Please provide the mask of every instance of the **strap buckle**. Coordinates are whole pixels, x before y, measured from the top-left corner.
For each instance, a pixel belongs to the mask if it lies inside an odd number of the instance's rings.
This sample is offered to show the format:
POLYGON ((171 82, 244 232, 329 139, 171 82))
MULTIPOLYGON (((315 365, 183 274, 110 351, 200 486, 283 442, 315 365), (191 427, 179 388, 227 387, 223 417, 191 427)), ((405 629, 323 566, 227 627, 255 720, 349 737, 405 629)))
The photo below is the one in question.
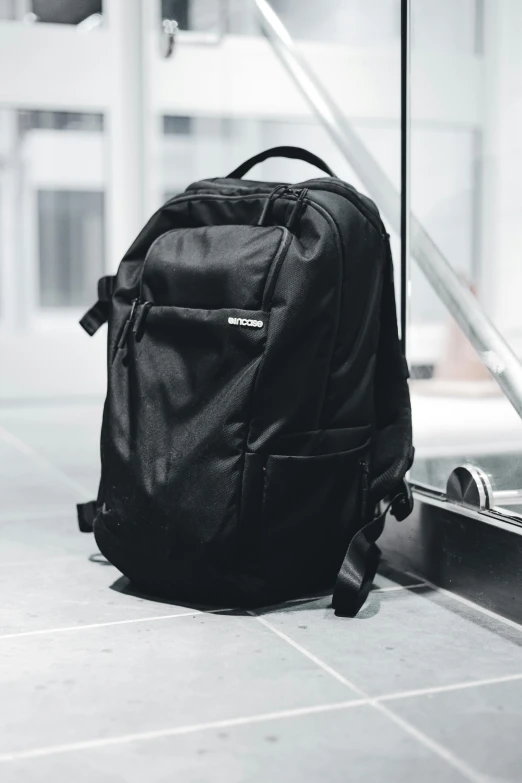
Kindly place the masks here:
POLYGON ((402 521, 408 517, 412 513, 414 505, 414 501, 410 484, 403 478, 399 485, 398 491, 393 499, 391 503, 391 512, 398 522, 402 521))
POLYGON ((108 319, 109 313, 109 304, 115 288, 115 276, 104 276, 98 280, 98 300, 82 318, 80 324, 91 337, 108 319))

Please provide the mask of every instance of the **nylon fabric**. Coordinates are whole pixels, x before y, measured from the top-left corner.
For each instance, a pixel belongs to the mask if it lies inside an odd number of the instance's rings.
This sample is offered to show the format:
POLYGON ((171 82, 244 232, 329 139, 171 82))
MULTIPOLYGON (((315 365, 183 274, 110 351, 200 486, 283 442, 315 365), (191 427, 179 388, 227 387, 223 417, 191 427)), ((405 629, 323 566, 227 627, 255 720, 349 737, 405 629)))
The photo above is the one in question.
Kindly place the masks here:
MULTIPOLYGON (((177 600, 250 606, 280 600, 333 585, 341 567, 333 602, 338 614, 354 614, 367 596, 378 562, 377 540, 385 518, 368 519, 368 512, 383 496, 400 493, 394 510, 400 518, 411 508, 403 480, 413 457, 409 395, 397 331, 391 257, 387 237, 375 204, 333 176, 291 185, 224 178, 203 180, 166 203, 145 226, 121 262, 101 314, 108 319, 108 388, 101 433, 102 474, 97 502, 77 510, 84 529, 92 525, 101 552, 142 590, 177 600)), ((100 301, 82 321, 94 332, 100 301)))

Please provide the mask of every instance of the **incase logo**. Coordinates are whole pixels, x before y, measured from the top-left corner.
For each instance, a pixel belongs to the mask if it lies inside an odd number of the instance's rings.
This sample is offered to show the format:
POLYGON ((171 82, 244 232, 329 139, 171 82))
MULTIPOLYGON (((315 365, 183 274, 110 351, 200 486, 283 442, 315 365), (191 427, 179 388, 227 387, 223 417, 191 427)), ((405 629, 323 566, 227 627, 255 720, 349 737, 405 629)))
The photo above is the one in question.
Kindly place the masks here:
POLYGON ((232 325, 249 327, 262 328, 264 324, 262 320, 257 320, 241 318, 233 317, 228 317, 228 323, 232 325))

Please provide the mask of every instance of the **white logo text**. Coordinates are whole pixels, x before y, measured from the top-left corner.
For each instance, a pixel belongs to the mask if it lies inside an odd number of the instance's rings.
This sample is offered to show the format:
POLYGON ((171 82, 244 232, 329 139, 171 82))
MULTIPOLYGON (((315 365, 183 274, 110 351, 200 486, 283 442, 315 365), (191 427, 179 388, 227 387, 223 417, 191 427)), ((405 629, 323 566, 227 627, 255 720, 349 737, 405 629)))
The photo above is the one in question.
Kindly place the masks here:
POLYGON ((249 327, 262 328, 264 324, 261 320, 248 319, 235 317, 228 317, 228 323, 232 325, 249 327))

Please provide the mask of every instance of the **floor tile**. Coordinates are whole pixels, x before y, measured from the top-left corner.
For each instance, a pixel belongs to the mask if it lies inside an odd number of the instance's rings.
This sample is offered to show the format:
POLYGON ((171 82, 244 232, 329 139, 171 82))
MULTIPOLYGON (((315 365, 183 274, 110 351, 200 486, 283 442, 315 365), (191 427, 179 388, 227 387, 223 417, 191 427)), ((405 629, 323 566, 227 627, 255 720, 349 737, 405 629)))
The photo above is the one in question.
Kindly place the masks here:
MULTIPOLYGON (((0 613, 0 637, 8 634, 37 631, 97 623, 114 622, 131 619, 164 615, 191 610, 187 607, 164 602, 150 600, 132 593, 128 581, 100 555, 91 536, 90 557, 83 556, 46 559, 44 554, 39 561, 0 568, 0 593, 2 597, 2 609, 0 613)), ((4 642, 0 639, 0 652, 4 642)), ((89 544, 83 544, 86 550, 89 544)))
POLYGON ((30 562, 36 565, 40 562, 45 562, 50 558, 60 558, 76 555, 87 557, 97 551, 93 536, 79 532, 74 505, 70 504, 54 511, 35 513, 28 516, 8 516, 0 519, 0 565, 12 567, 30 562))
POLYGON ((0 713, 0 754, 36 747, 158 729, 297 707, 350 700, 354 694, 251 617, 231 614, 200 614, 165 621, 113 626, 70 633, 0 640, 0 686, 4 703, 17 705, 15 710, 0 713))
POLYGON ((364 706, 351 709, 270 721, 230 728, 211 729, 191 734, 27 760, 1 765, 3 783, 41 783, 52 780, 58 783, 73 780, 77 783, 131 783, 175 781, 186 783, 329 783, 363 782, 368 783, 461 783, 466 780, 444 761, 421 745, 376 711, 364 706))
MULTIPOLYGON (((63 405, 5 409, 0 412, 0 424, 12 435, 62 471, 71 479, 84 487, 95 496, 99 479, 99 445, 102 409, 102 402, 89 405, 63 405)), ((77 497, 77 502, 81 502, 82 497, 77 497)))
POLYGON ((413 585, 422 584, 422 580, 417 577, 413 577, 398 570, 386 561, 382 561, 380 565, 379 570, 374 580, 373 589, 387 589, 413 585))
POLYGON ((522 732, 522 682, 516 681, 471 688, 390 702, 386 705, 396 713, 413 723, 425 733, 477 768, 492 779, 519 783, 522 778, 522 745, 520 739, 522 732))
POLYGON ((23 453, 14 446, 4 441, 0 438, 0 492, 1 502, 0 511, 4 517, 10 513, 15 514, 41 512, 48 508, 62 507, 69 505, 73 508, 75 503, 80 502, 85 498, 79 497, 79 493, 65 482, 50 468, 39 463, 33 456, 23 453))
POLYGON ((422 587, 418 589, 371 593, 366 605, 355 619, 334 617, 328 599, 289 605, 285 608, 269 610, 264 618, 369 694, 376 695, 518 673, 522 673, 522 628, 511 628, 430 588, 422 587))

